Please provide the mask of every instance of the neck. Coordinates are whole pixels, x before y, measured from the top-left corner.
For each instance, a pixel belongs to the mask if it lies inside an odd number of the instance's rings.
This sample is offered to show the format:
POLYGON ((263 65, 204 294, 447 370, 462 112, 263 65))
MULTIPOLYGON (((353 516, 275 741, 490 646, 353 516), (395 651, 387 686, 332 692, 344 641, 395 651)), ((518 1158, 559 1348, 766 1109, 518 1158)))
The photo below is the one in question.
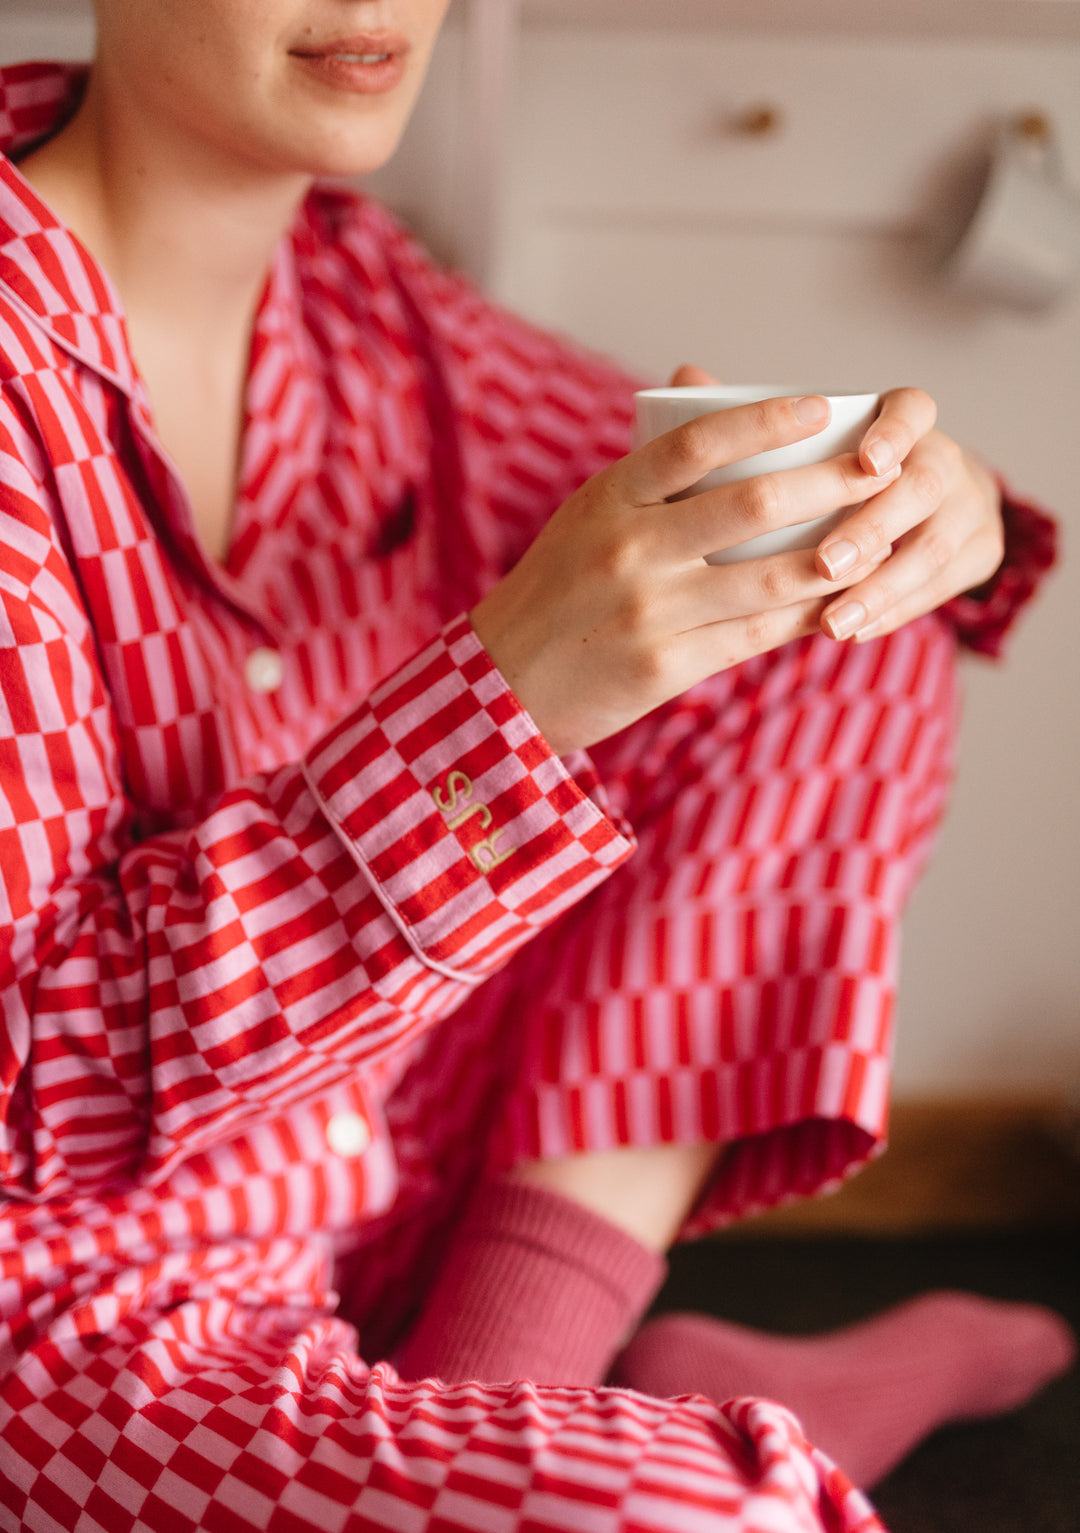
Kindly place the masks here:
POLYGON ((95 69, 80 108, 64 129, 26 159, 21 169, 51 207, 72 228, 114 281, 129 317, 167 312, 181 334, 215 338, 249 324, 276 248, 311 181, 304 175, 273 173, 220 156, 209 146, 176 141, 165 128, 127 121, 121 92, 111 96, 95 69), (162 306, 162 294, 168 294, 167 311, 162 306))

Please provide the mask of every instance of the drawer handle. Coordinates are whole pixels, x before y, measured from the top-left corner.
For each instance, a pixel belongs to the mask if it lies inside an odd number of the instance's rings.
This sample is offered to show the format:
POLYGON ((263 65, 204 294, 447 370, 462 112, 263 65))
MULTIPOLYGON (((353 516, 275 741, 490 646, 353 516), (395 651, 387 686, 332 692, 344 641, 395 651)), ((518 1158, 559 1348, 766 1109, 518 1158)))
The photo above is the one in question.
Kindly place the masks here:
POLYGON ((1050 121, 1046 114, 1037 110, 1031 110, 1017 116, 1013 123, 1015 134, 1024 139, 1044 143, 1050 139, 1052 132, 1050 121))
POLYGON ((1014 117, 1006 128, 1013 138, 1023 144, 1028 152, 1049 171, 1059 179, 1065 178, 1060 145, 1052 119, 1044 112, 1038 109, 1031 109, 1014 117))
POLYGON ((761 103, 747 108, 733 117, 730 121, 731 130, 741 136, 753 138, 764 138, 778 134, 784 126, 784 114, 778 107, 765 103, 761 103))

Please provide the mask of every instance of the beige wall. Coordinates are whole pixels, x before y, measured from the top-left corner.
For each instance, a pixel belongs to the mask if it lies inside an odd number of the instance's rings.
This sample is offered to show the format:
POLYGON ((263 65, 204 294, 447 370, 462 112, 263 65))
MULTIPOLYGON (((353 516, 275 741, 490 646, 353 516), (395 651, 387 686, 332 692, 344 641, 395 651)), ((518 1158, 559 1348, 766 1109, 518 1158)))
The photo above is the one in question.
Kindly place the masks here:
MULTIPOLYGON (((1059 513, 1067 543, 1080 515, 1080 297, 1041 319, 958 306, 926 271, 928 243, 994 115, 1041 104, 1059 121, 1069 174, 1080 185, 1080 31, 1052 41, 978 37, 977 25, 967 37, 862 37, 664 30, 528 27, 521 40, 493 269, 498 296, 660 378, 679 360, 696 360, 730 380, 787 380, 876 386, 915 380, 937 395, 944 426, 1059 513), (730 113, 765 99, 784 110, 789 132, 756 144, 724 131, 730 113)), ((916 898, 907 926, 897 1066, 898 1091, 910 1095, 1074 1090, 1080 1081, 1080 642, 1080 577, 1069 559, 1022 627, 1003 666, 966 665, 967 704, 955 802, 935 864, 916 898)), ((443 41, 430 89, 398 160, 376 183, 449 255, 461 244, 457 220, 470 195, 469 175, 456 161, 462 111, 460 34, 443 41)), ((50 50, 85 47, 85 32, 39 3, 0 22, 0 58, 50 50)))

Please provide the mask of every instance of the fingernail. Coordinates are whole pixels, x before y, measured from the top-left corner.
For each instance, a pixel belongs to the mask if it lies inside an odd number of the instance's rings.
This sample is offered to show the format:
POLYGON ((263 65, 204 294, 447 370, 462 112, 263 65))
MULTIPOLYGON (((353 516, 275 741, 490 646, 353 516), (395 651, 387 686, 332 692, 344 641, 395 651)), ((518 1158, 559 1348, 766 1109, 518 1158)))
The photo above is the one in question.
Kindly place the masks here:
POLYGON ((890 442, 884 439, 876 439, 864 448, 864 455, 869 461, 875 473, 879 477, 889 471, 894 465, 896 457, 895 450, 890 442))
POLYGON ((837 579, 855 566, 859 558, 859 549, 852 543, 845 540, 836 540, 818 551, 830 579, 837 579))
POLYGON ((823 424, 828 420, 830 413, 830 407, 826 399, 820 396, 807 396, 798 399, 794 406, 794 413, 799 422, 806 425, 823 424))
POLYGON ((839 639, 847 637, 866 624, 868 615, 864 606, 857 602, 848 602, 826 614, 824 619, 833 637, 839 639))

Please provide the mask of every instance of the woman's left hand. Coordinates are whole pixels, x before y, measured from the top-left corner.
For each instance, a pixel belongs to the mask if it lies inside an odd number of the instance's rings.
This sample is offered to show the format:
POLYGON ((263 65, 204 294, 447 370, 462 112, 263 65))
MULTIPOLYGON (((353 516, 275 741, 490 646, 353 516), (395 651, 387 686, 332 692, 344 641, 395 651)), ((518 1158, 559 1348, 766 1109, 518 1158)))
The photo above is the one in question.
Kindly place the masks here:
POLYGON ((988 470, 935 427, 936 404, 924 391, 904 387, 886 394, 878 417, 865 434, 859 453, 863 467, 879 474, 901 461, 901 477, 831 531, 817 549, 816 562, 820 571, 834 580, 892 547, 892 552, 868 577, 847 589, 824 609, 820 625, 834 639, 854 638, 857 642, 883 636, 990 578, 1004 558, 1004 536, 1000 490, 988 470))

